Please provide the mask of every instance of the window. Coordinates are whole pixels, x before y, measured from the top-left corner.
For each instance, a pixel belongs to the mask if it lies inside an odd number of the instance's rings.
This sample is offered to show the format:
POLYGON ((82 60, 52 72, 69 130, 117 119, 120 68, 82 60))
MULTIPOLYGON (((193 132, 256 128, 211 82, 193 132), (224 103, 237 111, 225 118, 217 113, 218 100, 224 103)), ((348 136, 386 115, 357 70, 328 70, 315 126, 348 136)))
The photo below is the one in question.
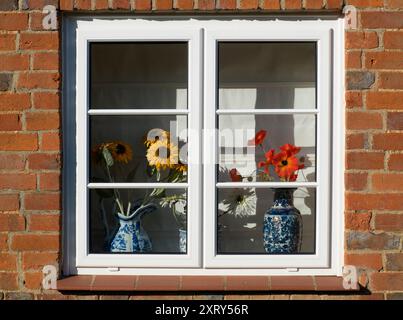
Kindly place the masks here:
POLYGON ((64 68, 66 81, 64 91, 65 173, 65 266, 68 273, 83 274, 229 274, 340 274, 343 243, 342 230, 342 201, 343 118, 341 77, 343 20, 276 21, 251 19, 229 20, 102 19, 68 18, 65 23, 64 68), (273 196, 286 187, 301 215, 302 224, 298 251, 270 252, 264 245, 264 215, 273 203, 273 196), (290 154, 283 149, 296 147, 290 154))

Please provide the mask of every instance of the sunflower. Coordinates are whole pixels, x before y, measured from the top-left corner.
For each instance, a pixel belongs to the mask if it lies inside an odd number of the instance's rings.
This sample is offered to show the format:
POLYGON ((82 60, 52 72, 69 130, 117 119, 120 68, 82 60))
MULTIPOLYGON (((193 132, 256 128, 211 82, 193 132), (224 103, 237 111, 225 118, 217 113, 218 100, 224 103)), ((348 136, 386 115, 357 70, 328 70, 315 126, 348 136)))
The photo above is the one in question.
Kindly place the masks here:
POLYGON ((178 164, 173 168, 176 170, 183 173, 187 171, 187 165, 185 164, 180 163, 178 164))
POLYGON ((111 142, 108 147, 108 148, 111 153, 111 154, 115 161, 127 164, 132 158, 133 153, 130 145, 126 143, 119 141, 114 141, 116 142, 111 142))
POLYGON ((179 161, 179 149, 175 144, 169 143, 165 141, 158 140, 151 144, 147 151, 146 157, 150 166, 155 166, 158 170, 163 169, 174 168, 178 165, 179 161))
POLYGON ((147 148, 151 146, 154 143, 158 141, 164 141, 169 142, 170 138, 170 134, 169 132, 162 129, 156 128, 154 128, 149 131, 146 138, 145 139, 144 144, 145 144, 147 148))

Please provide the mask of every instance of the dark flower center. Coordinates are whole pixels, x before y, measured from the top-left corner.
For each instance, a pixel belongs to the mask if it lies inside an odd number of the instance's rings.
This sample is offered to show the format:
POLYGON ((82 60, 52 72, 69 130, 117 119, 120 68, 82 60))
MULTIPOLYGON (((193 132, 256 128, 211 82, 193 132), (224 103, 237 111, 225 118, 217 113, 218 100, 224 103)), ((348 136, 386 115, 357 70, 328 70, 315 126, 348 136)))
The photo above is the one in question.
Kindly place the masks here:
POLYGON ((288 164, 288 161, 286 160, 282 160, 281 163, 284 167, 285 166, 288 164))
POLYGON ((125 146, 121 144, 117 144, 116 147, 116 153, 119 154, 124 154, 126 152, 126 148, 125 146))

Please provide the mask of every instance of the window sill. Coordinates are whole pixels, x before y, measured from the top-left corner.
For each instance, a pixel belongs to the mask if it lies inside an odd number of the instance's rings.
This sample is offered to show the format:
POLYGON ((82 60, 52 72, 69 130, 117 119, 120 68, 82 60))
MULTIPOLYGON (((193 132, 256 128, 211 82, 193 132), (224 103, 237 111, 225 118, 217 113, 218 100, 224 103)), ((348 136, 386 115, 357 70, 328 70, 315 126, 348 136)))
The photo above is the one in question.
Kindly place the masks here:
POLYGON ((132 276, 80 275, 63 278, 57 281, 57 290, 62 291, 225 291, 229 292, 234 291, 358 291, 360 286, 350 289, 343 288, 343 278, 335 276, 226 276, 132 276))

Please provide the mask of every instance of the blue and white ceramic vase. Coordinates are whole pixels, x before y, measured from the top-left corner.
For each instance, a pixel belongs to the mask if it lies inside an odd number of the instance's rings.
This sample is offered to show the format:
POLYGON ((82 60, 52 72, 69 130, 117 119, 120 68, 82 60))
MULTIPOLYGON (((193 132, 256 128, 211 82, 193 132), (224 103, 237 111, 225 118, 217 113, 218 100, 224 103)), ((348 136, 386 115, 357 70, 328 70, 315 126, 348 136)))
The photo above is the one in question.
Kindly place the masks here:
POLYGON ((152 212, 157 208, 155 204, 150 204, 143 206, 137 205, 129 216, 125 216, 118 212, 117 216, 120 225, 117 232, 110 243, 110 252, 127 253, 135 253, 150 252, 152 249, 151 241, 148 235, 142 226, 141 220, 145 214, 152 212))
POLYGON ((187 230, 185 229, 180 228, 179 231, 179 252, 182 253, 186 253, 187 251, 187 230))
POLYGON ((302 233, 302 218, 300 212, 293 205, 293 193, 296 189, 286 188, 275 189, 274 198, 274 203, 264 215, 263 236, 264 248, 267 253, 272 254, 291 254, 300 252, 302 233))

